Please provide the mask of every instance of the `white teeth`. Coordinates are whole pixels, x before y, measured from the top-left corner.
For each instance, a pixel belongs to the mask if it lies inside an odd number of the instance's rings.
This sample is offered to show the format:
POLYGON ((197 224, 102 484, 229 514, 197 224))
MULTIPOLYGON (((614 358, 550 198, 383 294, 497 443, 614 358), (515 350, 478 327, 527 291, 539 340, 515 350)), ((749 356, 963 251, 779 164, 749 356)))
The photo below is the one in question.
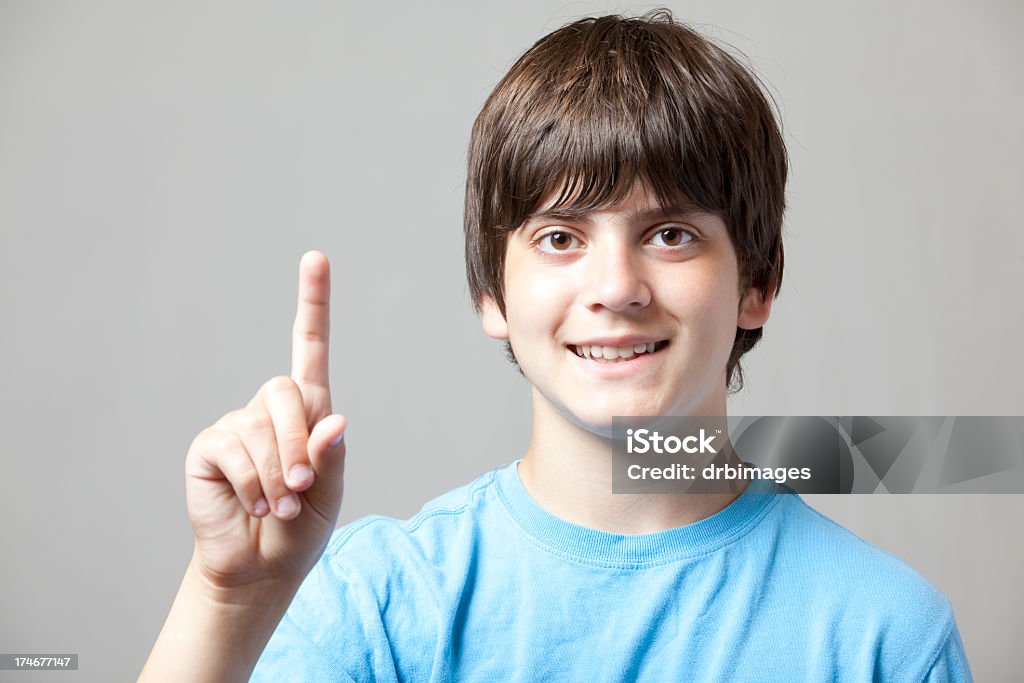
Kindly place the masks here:
POLYGON ((630 359, 639 354, 653 352, 657 344, 653 342, 652 343, 618 347, 614 346, 582 345, 576 346, 576 352, 580 357, 602 361, 617 361, 621 359, 630 359))

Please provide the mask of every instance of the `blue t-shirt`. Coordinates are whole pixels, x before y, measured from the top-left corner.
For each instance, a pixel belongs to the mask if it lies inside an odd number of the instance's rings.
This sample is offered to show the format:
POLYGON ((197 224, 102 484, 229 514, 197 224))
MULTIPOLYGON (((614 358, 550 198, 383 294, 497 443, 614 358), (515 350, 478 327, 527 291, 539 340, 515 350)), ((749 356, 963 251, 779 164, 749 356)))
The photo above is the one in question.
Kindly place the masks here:
POLYGON ((772 493, 775 483, 756 482, 721 512, 690 525, 652 534, 624 535, 594 530, 564 521, 541 508, 523 488, 515 462, 436 499, 408 521, 372 516, 339 529, 300 589, 257 664, 253 681, 914 681, 971 681, 971 676, 949 601, 905 563, 869 544, 807 506, 796 493, 772 493))

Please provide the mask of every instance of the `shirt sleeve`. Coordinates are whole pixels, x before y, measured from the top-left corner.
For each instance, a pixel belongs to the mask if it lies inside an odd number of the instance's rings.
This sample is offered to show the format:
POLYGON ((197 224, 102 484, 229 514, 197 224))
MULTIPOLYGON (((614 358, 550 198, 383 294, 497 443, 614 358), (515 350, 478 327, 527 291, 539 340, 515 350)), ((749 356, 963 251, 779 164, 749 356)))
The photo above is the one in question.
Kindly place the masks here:
POLYGON ((946 639, 925 679, 925 683, 973 683, 973 679, 966 656, 958 628, 954 622, 946 639))
POLYGON ((360 681, 388 681, 397 679, 377 601, 365 582, 346 565, 338 543, 333 542, 305 579, 258 661, 249 682, 291 681, 296 683, 330 681, 353 683, 360 681))

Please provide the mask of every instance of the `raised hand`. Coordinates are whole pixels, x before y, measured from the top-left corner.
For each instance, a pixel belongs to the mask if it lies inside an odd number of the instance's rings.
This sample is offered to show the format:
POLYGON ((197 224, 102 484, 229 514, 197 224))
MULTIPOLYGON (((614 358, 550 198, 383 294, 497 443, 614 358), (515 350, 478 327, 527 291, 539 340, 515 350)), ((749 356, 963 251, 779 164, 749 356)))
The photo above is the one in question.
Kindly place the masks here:
POLYGON ((188 512, 195 536, 194 567, 216 589, 240 589, 280 580, 291 583, 300 582, 321 555, 334 528, 342 500, 345 417, 332 414, 328 367, 330 278, 329 264, 323 253, 312 251, 301 257, 297 311, 293 330, 291 375, 268 379, 244 408, 229 412, 194 438, 186 458, 186 491, 188 512))

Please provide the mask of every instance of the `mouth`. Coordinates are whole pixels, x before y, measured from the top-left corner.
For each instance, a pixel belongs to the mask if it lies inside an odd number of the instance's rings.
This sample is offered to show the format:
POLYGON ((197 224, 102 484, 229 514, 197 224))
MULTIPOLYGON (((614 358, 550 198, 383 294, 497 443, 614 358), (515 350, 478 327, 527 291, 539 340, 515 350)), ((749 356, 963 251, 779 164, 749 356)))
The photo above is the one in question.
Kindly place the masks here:
POLYGON ((579 357, 601 363, 619 363, 628 362, 640 357, 657 353, 664 349, 669 344, 668 340, 643 343, 624 346, 580 345, 567 345, 568 350, 579 357))

